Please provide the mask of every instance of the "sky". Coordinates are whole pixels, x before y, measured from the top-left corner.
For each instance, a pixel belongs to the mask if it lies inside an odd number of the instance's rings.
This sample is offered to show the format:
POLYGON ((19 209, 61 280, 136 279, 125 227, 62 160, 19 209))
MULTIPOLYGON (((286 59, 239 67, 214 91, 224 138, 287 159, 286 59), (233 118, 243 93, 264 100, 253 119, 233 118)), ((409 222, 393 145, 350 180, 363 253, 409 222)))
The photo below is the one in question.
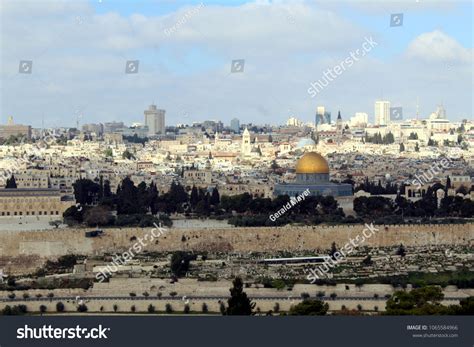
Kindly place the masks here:
POLYGON ((71 126, 88 123, 123 121, 128 124, 144 121, 143 111, 152 103, 166 110, 166 125, 218 119, 228 124, 233 117, 244 123, 283 125, 289 117, 294 116, 305 122, 314 121, 316 106, 324 106, 335 118, 339 109, 344 120, 359 112, 366 112, 373 121, 374 101, 381 99, 390 101, 393 107, 403 107, 403 118, 415 118, 418 104, 419 118, 426 118, 440 104, 444 105, 448 118, 454 121, 473 118, 473 5, 471 1, 408 0, 400 1, 251 1, 95 0, 0 0, 0 69, 0 124, 12 115, 16 123, 48 127, 71 126), (244 60, 243 70, 231 72, 232 60, 244 60), (127 61, 139 61, 134 73, 126 73, 127 61), (325 84, 316 94, 307 90, 319 80, 325 84), (395 14, 403 14, 401 25, 391 26, 395 14), (328 80, 323 77, 336 68, 339 73, 328 80), (363 56, 355 55, 356 50, 364 51, 363 56))

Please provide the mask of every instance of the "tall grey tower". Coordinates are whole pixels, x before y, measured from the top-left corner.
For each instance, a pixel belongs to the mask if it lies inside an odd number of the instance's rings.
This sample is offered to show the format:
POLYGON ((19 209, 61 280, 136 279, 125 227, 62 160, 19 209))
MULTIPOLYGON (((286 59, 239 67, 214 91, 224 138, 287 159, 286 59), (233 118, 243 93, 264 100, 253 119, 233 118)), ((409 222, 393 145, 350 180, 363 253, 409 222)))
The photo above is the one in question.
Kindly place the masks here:
POLYGON ((160 134, 165 134, 165 110, 161 109, 157 109, 156 105, 150 105, 148 109, 144 111, 145 119, 145 123, 147 127, 148 125, 149 132, 148 132, 150 136, 160 134))

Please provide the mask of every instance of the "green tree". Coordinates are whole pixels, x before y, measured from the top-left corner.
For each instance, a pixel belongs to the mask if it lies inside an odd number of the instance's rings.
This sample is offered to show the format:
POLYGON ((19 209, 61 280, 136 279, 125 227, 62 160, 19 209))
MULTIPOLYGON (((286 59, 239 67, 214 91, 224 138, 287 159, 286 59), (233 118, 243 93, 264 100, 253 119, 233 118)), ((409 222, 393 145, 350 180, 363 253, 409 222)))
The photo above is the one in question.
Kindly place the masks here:
POLYGON ((363 265, 365 266, 369 266, 373 264, 373 262, 371 258, 371 255, 368 255, 362 262, 363 265))
POLYGON ((94 206, 94 207, 87 209, 84 215, 83 219, 85 223, 89 226, 105 226, 111 224, 115 218, 111 214, 110 209, 106 206, 94 206))
POLYGON ((13 174, 12 175, 10 179, 7 179, 5 188, 10 188, 10 189, 14 188, 13 189, 17 188, 17 186, 15 178, 13 174))
POLYGON ((148 208, 144 204, 141 198, 141 193, 134 183, 129 177, 125 177, 120 185, 117 190, 117 214, 137 214, 146 213, 148 208))
POLYGON ((226 315, 252 315, 252 310, 256 305, 248 298, 246 293, 243 290, 243 283, 240 277, 236 277, 233 282, 233 286, 230 290, 231 297, 228 300, 228 306, 226 310, 226 315))
POLYGON ((131 160, 136 158, 135 157, 127 148, 122 154, 122 158, 125 159, 131 160))
POLYGON ((153 182, 152 181, 147 191, 148 197, 148 206, 150 210, 150 212, 154 215, 156 215, 158 211, 158 201, 159 197, 158 190, 155 183, 153 182))
POLYGON ((212 192, 209 203, 212 205, 217 206, 220 202, 220 196, 217 187, 215 187, 212 192))
POLYGON ((88 311, 88 307, 84 304, 82 304, 78 306, 77 309, 78 312, 86 312, 88 311))
POLYGON ((171 314, 173 312, 173 308, 172 308, 171 304, 167 303, 165 306, 165 311, 167 314, 171 314))
POLYGON ((154 313, 155 311, 155 307, 151 304, 150 303, 147 309, 148 313, 154 313))
POLYGON ((386 305, 386 310, 385 314, 390 315, 402 315, 406 314, 411 315, 423 315, 444 314, 449 313, 447 307, 440 305, 440 301, 444 298, 444 296, 440 287, 430 286, 414 289, 410 292, 400 291, 395 292, 390 299, 387 300, 386 305))
POLYGON ((202 306, 202 313, 208 313, 208 307, 206 303, 203 303, 202 306))
POLYGON ((56 305, 56 311, 59 312, 64 312, 65 308, 64 304, 62 302, 58 302, 56 305))
POLYGON ((111 148, 107 148, 104 152, 105 157, 109 158, 113 157, 113 152, 111 148))
POLYGON ((83 206, 95 204, 99 199, 100 185, 92 180, 86 179, 79 179, 73 184, 74 192, 75 199, 77 203, 83 206))
POLYGON ((296 305, 289 310, 289 315, 325 315, 329 309, 329 305, 320 300, 304 300, 304 301, 296 305))
POLYGON ((189 314, 190 312, 190 306, 187 304, 185 304, 183 312, 186 314, 189 314))
POLYGON ((199 200, 198 196, 198 192, 197 188, 193 185, 191 192, 190 199, 190 203, 193 208, 195 208, 199 200))
POLYGON ((180 277, 184 276, 189 269, 190 261, 196 259, 196 255, 192 255, 186 252, 181 251, 177 251, 172 254, 170 265, 170 267, 172 272, 175 276, 180 277))
POLYGON ((396 254, 402 257, 404 257, 406 254, 406 250, 404 246, 402 245, 404 244, 400 244, 396 252, 396 254))
POLYGON ((337 251, 336 243, 334 242, 332 242, 331 247, 329 254, 329 257, 330 255, 332 259, 336 259, 334 257, 334 255, 337 251))

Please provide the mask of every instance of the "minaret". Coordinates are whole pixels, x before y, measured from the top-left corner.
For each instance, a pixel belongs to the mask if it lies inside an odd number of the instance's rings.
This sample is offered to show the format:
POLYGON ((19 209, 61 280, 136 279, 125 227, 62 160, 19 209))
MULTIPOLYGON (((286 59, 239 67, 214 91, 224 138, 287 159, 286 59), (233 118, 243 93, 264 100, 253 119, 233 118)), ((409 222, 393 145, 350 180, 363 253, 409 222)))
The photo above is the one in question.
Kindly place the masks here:
POLYGON ((242 136, 242 140, 241 151, 243 155, 247 155, 251 153, 251 146, 250 139, 251 141, 250 134, 247 127, 246 127, 244 131, 242 136))
POLYGON ((336 123, 337 132, 342 133, 343 128, 342 119, 340 111, 338 111, 338 115, 336 123))

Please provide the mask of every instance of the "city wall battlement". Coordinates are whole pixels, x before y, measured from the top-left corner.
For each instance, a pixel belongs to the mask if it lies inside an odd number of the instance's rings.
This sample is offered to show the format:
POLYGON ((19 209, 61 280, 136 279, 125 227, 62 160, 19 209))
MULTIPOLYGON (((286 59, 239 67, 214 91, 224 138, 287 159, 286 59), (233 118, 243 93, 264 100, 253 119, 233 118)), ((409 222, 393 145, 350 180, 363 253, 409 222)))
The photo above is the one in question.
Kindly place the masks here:
MULTIPOLYGON (((99 255, 105 252, 124 251, 132 247, 141 237, 144 245, 143 250, 152 251, 170 251, 181 250, 235 252, 257 252, 319 250, 328 249, 334 241, 339 248, 352 240, 363 236, 364 225, 352 225, 350 226, 333 226, 329 227, 315 226, 298 227, 294 226, 282 227, 224 228, 203 228, 189 229, 167 228, 160 235, 155 230, 156 237, 151 241, 151 228, 124 228, 104 229, 104 234, 98 237, 86 238, 84 232, 92 229, 74 228, 34 231, 0 231, 0 266, 7 259, 11 260, 16 257, 36 259, 41 258, 52 258, 67 254, 99 255), (147 240, 143 240, 147 234, 147 240)), ((474 245, 474 224, 451 224, 449 225, 397 225, 375 226, 379 229, 363 242, 359 242, 360 246, 378 247, 399 245, 412 246, 437 245, 474 245)))

